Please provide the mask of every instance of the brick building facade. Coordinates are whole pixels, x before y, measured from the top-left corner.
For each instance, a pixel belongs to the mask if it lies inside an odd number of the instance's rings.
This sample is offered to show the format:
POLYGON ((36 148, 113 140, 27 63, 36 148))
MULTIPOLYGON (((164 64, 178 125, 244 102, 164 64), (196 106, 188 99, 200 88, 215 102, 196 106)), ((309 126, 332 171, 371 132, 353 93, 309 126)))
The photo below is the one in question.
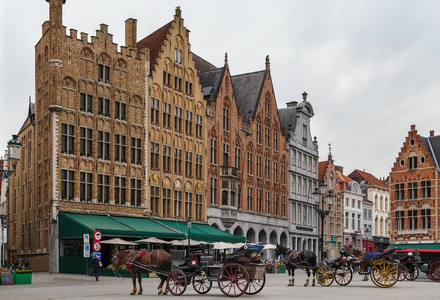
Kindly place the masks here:
POLYGON ((440 155, 440 135, 435 136, 434 131, 430 131, 430 135, 426 137, 421 136, 417 131, 415 125, 411 125, 411 129, 407 135, 390 173, 391 225, 392 229, 391 236, 391 242, 393 246, 414 248, 433 247, 433 249, 439 249, 439 183, 440 167, 439 163, 440 155))

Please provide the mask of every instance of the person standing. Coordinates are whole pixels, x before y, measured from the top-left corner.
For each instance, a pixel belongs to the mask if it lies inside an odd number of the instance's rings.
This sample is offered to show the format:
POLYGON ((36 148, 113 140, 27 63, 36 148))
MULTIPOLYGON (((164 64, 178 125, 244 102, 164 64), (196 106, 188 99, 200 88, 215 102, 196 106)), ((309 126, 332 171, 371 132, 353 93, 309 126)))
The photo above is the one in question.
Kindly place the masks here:
POLYGON ((95 254, 92 260, 93 269, 96 281, 99 281, 99 274, 101 270, 101 263, 97 255, 95 254))

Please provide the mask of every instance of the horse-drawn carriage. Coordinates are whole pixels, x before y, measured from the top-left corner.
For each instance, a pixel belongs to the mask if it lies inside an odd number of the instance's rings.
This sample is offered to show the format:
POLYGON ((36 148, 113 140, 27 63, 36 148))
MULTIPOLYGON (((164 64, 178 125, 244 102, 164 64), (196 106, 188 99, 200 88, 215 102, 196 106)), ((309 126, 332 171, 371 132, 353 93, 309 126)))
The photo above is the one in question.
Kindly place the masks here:
POLYGON ((405 272, 402 273, 401 278, 406 279, 411 281, 417 279, 419 276, 420 272, 425 273, 427 277, 436 282, 440 282, 440 257, 432 259, 428 262, 422 261, 420 254, 418 250, 414 249, 414 250, 401 253, 398 254, 398 258, 401 264, 405 266, 405 272))
POLYGON ((222 266, 217 266, 213 264, 213 257, 203 250, 198 253, 192 253, 189 260, 175 267, 168 275, 167 283, 169 291, 174 295, 180 295, 184 293, 188 284, 191 282, 195 291, 201 294, 205 294, 211 289, 213 281, 218 281, 218 285, 220 289, 225 295, 234 297, 243 295, 243 293, 252 295, 261 291, 265 284, 265 265, 260 262, 259 255, 264 246, 254 245, 244 245, 235 252, 226 257, 222 266))
POLYGON ((158 293, 162 295, 163 282, 167 282, 164 294, 170 293, 177 296, 181 295, 185 292, 188 285, 192 283, 194 290, 198 293, 203 294, 207 293, 211 289, 213 281, 218 281, 218 285, 220 289, 225 295, 233 297, 240 296, 245 293, 252 295, 261 291, 265 284, 265 264, 261 263, 259 256, 264 246, 256 245, 247 245, 243 246, 236 251, 225 258, 222 265, 214 265, 213 256, 209 253, 210 245, 206 244, 201 244, 196 252, 191 252, 189 260, 183 257, 183 251, 172 252, 172 256, 163 250, 155 250, 151 252, 135 250, 131 252, 125 251, 118 252, 113 259, 113 271, 116 272, 119 266, 125 264, 131 266, 130 271, 132 275, 133 283, 133 290, 131 294, 136 294, 136 275, 138 275, 138 280, 140 288, 138 294, 142 294, 141 273, 154 272, 160 277, 161 281, 158 287, 158 293))
POLYGON ((393 286, 397 281, 399 277, 399 271, 397 265, 386 258, 396 251, 395 249, 391 249, 384 252, 376 253, 360 253, 356 255, 344 249, 341 252, 341 256, 338 260, 331 261, 324 259, 326 264, 319 267, 317 271, 317 281, 323 286, 330 286, 335 281, 342 286, 348 285, 351 282, 353 274, 353 270, 357 272, 361 275, 369 275, 372 281, 376 286, 385 288, 393 286))

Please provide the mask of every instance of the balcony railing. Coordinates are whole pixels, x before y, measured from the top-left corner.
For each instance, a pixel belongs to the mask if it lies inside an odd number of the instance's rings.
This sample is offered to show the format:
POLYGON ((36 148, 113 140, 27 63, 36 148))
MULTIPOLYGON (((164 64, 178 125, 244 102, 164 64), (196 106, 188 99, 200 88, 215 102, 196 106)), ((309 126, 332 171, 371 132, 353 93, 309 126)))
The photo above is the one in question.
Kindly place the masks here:
POLYGON ((239 170, 237 168, 229 166, 221 166, 221 170, 220 176, 229 177, 231 177, 238 178, 239 174, 239 170))

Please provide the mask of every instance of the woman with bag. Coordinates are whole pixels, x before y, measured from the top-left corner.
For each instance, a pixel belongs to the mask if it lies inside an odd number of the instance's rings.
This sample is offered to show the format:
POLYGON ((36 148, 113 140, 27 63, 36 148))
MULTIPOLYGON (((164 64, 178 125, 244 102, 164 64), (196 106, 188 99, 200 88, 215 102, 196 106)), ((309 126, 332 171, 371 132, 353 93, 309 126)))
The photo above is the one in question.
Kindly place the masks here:
POLYGON ((92 261, 93 269, 96 281, 99 281, 99 272, 100 274, 102 264, 101 263, 97 255, 95 254, 92 261))

